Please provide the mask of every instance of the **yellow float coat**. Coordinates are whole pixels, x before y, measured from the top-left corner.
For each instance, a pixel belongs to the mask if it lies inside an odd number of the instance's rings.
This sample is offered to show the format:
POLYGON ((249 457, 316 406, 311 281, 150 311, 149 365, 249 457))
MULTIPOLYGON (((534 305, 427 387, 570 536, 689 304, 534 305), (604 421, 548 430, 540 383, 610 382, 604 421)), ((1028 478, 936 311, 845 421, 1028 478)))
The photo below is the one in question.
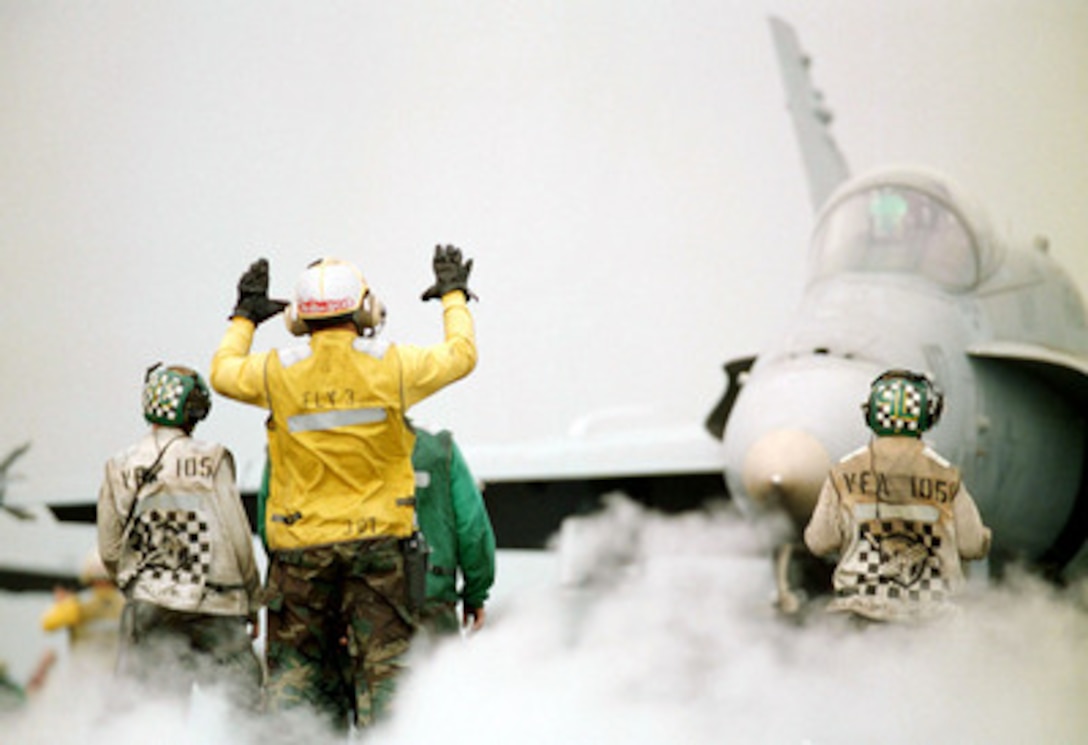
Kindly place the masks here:
POLYGON ((463 293, 457 290, 442 297, 445 341, 432 346, 396 345, 361 337, 349 329, 329 329, 313 333, 307 345, 249 354, 255 328, 250 320, 234 317, 212 360, 210 381, 213 388, 225 396, 270 410, 267 428, 271 473, 265 527, 269 547, 275 551, 380 537, 406 537, 414 530, 414 475, 410 460, 415 438, 405 419, 408 408, 472 371, 477 360, 473 324, 463 293))

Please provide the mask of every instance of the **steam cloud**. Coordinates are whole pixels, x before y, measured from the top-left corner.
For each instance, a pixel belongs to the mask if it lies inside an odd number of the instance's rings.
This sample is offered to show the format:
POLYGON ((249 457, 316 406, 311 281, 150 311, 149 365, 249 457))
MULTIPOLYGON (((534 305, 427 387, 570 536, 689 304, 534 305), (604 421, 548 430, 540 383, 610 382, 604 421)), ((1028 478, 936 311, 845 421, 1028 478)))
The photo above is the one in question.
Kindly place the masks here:
MULTIPOLYGON (((779 526, 747 524, 727 508, 701 515, 661 516, 618 496, 599 515, 568 520, 557 544, 555 581, 527 585, 492 607, 486 630, 464 640, 418 651, 400 693, 394 718, 365 740, 380 745, 405 745, 423 742, 479 743, 764 743, 808 745, 855 743, 980 742, 1003 743, 1083 741, 1088 732, 1088 716, 1082 704, 1088 691, 1088 585, 1059 590, 1021 572, 995 587, 972 587, 957 618, 929 626, 856 628, 815 610, 798 622, 783 621, 771 609, 770 549, 779 526)), ((126 709, 113 702, 117 690, 108 680, 59 679, 25 709, 0 722, 6 743, 145 743, 150 735, 160 743, 340 742, 303 713, 273 722, 231 713, 214 691, 197 692, 188 707, 132 699, 126 709)), ((512 554, 498 566, 502 583, 517 583, 525 557, 512 554)))

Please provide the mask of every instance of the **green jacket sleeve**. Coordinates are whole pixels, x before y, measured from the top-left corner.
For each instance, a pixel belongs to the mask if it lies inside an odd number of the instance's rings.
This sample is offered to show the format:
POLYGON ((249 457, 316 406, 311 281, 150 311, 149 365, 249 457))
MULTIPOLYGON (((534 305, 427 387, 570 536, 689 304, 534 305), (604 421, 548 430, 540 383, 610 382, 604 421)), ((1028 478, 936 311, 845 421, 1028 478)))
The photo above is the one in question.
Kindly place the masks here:
POLYGON ((462 599, 467 606, 474 608, 483 607, 495 578, 495 538, 482 496, 474 478, 457 446, 453 442, 450 472, 452 494, 458 542, 458 560, 464 579, 462 599))
POLYGON ((265 526, 266 509, 270 485, 270 462, 266 455, 262 476, 262 481, 257 495, 256 504, 256 512, 257 532, 262 544, 267 552, 268 548, 265 526))

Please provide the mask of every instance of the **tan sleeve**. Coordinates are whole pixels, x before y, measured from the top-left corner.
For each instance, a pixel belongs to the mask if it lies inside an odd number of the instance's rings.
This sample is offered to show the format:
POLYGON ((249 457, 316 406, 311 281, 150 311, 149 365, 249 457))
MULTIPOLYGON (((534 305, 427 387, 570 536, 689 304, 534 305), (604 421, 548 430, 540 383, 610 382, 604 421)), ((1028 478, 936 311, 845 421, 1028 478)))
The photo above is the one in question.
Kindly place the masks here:
POLYGON ((972 560, 984 558, 989 552, 992 536, 991 530, 984 525, 974 500, 962 482, 954 502, 953 507, 956 530, 958 552, 963 559, 972 560))
POLYGON ((236 559, 237 566, 249 600, 250 614, 255 613, 259 610, 260 584, 253 547, 253 537, 237 485, 233 457, 229 450, 224 449, 215 477, 217 497, 223 519, 224 528, 236 559))
POLYGON ((806 545, 814 555, 823 556, 841 551, 846 541, 842 525, 840 499, 831 478, 826 478, 812 516, 804 532, 804 540, 806 545))
POLYGON ((122 536, 124 516, 119 514, 114 493, 114 484, 117 479, 112 461, 106 464, 105 472, 98 496, 96 522, 99 554, 110 577, 115 581, 122 547, 122 536))

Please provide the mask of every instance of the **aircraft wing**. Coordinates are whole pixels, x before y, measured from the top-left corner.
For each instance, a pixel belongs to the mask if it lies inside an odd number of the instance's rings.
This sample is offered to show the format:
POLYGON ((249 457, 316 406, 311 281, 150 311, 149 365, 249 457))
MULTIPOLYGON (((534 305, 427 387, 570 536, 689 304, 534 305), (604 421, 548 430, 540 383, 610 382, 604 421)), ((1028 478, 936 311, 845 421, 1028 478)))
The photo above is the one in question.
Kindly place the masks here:
MULTIPOLYGON (((97 517, 97 499, 77 498, 69 500, 50 500, 46 506, 56 520, 66 523, 76 523, 95 524, 97 517)), ((256 533, 257 507, 257 491, 242 490, 240 495, 252 529, 256 533)))
POLYGON ((610 493, 621 493, 653 509, 670 512, 697 508, 710 501, 726 498, 721 444, 697 423, 673 427, 625 427, 608 432, 594 432, 576 425, 568 436, 497 445, 459 444, 473 473, 483 484, 483 494, 500 548, 543 548, 556 535, 565 517, 596 511, 610 493))
POLYGON ((69 572, 65 573, 44 571, 37 567, 32 567, 4 564, 0 569, 0 590, 19 592, 48 592, 60 586, 75 590, 80 587, 76 572, 69 572))
POLYGON ((96 544, 96 533, 93 525, 66 525, 52 519, 44 509, 38 509, 32 521, 19 520, 0 512, 0 590, 19 591, 48 591, 57 586, 79 588, 78 573, 86 553, 96 544))
MULTIPOLYGON (((619 491, 648 506, 670 512, 695 508, 710 500, 727 497, 722 472, 722 444, 696 422, 686 425, 662 425, 638 420, 646 412, 632 408, 600 412, 576 422, 565 436, 498 444, 458 443, 474 476, 484 485, 483 493, 500 548, 543 548, 567 516, 598 510, 605 495, 619 491)), ((76 498, 69 500, 50 500, 48 508, 60 523, 94 525, 97 507, 93 499, 76 498)), ((241 496, 252 526, 256 526, 256 492, 243 489, 241 496)), ((0 569, 7 565, 0 559, 0 569)))
POLYGON ((814 210, 820 209, 837 186, 849 177, 849 168, 829 129, 833 116, 824 102, 822 93, 814 86, 810 74, 811 60, 801 47, 795 31, 789 24, 772 16, 769 21, 783 81, 787 96, 788 106, 805 167, 810 197, 814 210))
POLYGON ((720 444, 699 426, 686 427, 634 429, 600 435, 572 433, 568 436, 497 445, 459 444, 476 477, 488 483, 500 481, 558 479, 613 478, 720 471, 721 461, 720 444))

